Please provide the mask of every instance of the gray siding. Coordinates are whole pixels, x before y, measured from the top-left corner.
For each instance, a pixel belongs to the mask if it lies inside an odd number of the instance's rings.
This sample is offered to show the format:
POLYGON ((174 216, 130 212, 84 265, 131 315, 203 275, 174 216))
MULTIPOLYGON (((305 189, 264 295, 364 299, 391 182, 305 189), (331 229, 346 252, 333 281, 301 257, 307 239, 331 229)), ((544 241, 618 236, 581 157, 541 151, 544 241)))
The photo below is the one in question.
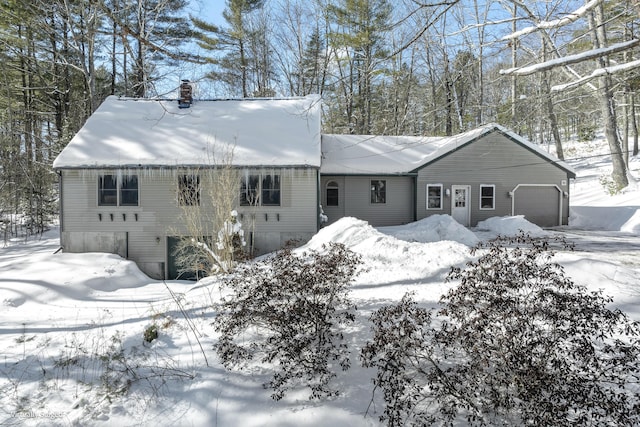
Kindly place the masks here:
POLYGON ((345 216, 345 176, 322 176, 320 188, 321 196, 321 204, 322 204, 324 213, 328 219, 327 225, 332 223, 345 216), (329 182, 333 182, 337 184, 338 188, 338 206, 327 206, 327 187, 329 182))
MULTIPOLYGON (((177 179, 178 173, 172 170, 137 170, 139 182, 139 206, 98 206, 97 193, 99 171, 89 170, 61 170, 62 245, 65 251, 74 252, 98 251, 127 254, 128 258, 138 263, 142 270, 153 277, 160 277, 167 260, 166 247, 166 236, 184 235, 186 230, 181 219, 183 208, 178 205, 176 197, 177 179), (122 248, 123 239, 127 242, 126 252, 122 248)), ((253 235, 256 252, 264 253, 281 248, 287 241, 307 241, 317 230, 318 217, 317 212, 317 169, 286 169, 271 171, 281 176, 281 206, 237 207, 245 232, 253 235)), ((205 189, 207 184, 206 179, 201 179, 203 208, 212 205, 205 189)))
POLYGON ((514 215, 523 215, 529 221, 543 227, 556 226, 558 219, 558 213, 562 206, 563 198, 559 190, 556 186, 544 186, 534 185, 532 186, 519 186, 514 193, 513 201, 514 211, 514 215))
POLYGON ((342 217, 349 216, 368 221, 373 226, 398 225, 414 221, 414 177, 401 176, 340 176, 324 175, 321 180, 322 200, 324 211, 329 219, 329 223, 334 222, 342 217), (386 203, 371 203, 371 180, 386 180, 386 203), (326 186, 329 181, 335 181, 339 183, 339 207, 326 207, 326 186))
MULTIPOLYGON (((562 209, 562 224, 568 223, 568 198, 564 197, 564 191, 568 195, 569 189, 567 173, 550 162, 497 132, 485 136, 426 166, 418 171, 417 190, 417 218, 421 219, 434 214, 451 214, 451 197, 443 197, 443 210, 426 210, 426 184, 442 184, 444 190, 450 189, 452 185, 471 185, 471 225, 475 226, 477 222, 494 216, 512 215, 513 201, 511 194, 519 184, 537 184, 557 186, 563 192, 562 209), (495 185, 495 210, 480 210, 480 188, 482 184, 495 185)), ((556 210, 555 217, 559 217, 556 210)))

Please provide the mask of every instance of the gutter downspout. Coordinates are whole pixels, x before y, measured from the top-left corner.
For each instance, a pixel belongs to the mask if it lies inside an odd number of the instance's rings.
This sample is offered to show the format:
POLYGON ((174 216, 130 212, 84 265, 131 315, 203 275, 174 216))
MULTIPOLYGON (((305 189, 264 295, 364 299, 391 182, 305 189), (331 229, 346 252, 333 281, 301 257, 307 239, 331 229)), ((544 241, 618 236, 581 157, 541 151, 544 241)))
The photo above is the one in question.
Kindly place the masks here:
POLYGON ((320 208, 321 200, 321 183, 320 168, 317 168, 316 171, 317 176, 316 197, 316 234, 320 229, 322 224, 321 219, 321 206, 320 208))
POLYGON ((418 216, 418 210, 417 203, 418 193, 417 176, 413 176, 413 184, 414 188, 413 195, 413 220, 414 222, 418 220, 417 218, 418 216))
POLYGON ((61 248, 64 248, 63 236, 64 226, 63 203, 62 204, 63 198, 63 175, 61 170, 56 171, 59 178, 58 182, 59 200, 59 225, 60 223, 59 232, 60 234, 59 239, 61 248))

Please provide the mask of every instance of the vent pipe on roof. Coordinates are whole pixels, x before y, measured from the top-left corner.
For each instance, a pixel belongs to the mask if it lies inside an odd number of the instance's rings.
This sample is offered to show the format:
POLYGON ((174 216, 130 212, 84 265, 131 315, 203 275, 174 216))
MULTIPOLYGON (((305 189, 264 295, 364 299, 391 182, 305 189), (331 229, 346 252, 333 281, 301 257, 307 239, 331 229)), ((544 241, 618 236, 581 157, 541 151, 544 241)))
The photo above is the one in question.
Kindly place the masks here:
POLYGON ((193 87, 191 83, 188 79, 182 80, 179 90, 179 98, 178 100, 179 108, 189 108, 193 102, 193 87))

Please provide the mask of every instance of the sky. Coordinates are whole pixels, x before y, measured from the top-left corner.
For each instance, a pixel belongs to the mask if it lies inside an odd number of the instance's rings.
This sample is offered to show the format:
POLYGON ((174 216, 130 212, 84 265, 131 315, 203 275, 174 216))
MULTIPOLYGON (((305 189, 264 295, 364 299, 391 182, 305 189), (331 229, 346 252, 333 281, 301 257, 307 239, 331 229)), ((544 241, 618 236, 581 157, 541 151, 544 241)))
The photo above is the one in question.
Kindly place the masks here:
MULTIPOLYGON (((213 98, 224 94, 217 94, 215 87, 211 82, 200 80, 202 76, 206 74, 210 66, 206 65, 205 66, 188 63, 183 63, 176 67, 172 66, 166 71, 167 75, 155 85, 159 96, 177 97, 177 89, 180 83, 184 78, 192 81, 197 80, 195 90, 195 96, 198 97, 204 94, 208 97, 213 98)), ((225 23, 222 13, 225 8, 226 0, 191 0, 188 13, 205 21, 218 25, 224 25, 225 23)), ((190 44, 187 48, 197 54, 199 53, 203 55, 208 53, 199 51, 198 45, 190 44)))

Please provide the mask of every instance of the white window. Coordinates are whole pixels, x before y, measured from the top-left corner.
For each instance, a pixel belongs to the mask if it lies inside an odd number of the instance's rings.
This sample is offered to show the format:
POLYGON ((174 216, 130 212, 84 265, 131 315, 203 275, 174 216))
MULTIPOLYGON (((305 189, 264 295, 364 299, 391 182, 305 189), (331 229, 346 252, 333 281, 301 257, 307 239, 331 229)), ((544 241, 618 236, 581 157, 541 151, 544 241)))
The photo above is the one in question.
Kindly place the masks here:
POLYGON ((280 188, 281 188, 279 175, 264 175, 262 179, 262 192, 261 201, 263 206, 281 206, 280 198, 281 193, 280 188))
POLYGON ((241 181, 240 196, 240 206, 260 206, 281 206, 281 187, 280 176, 275 174, 269 175, 249 175, 242 177, 241 181))
POLYGON ((138 206, 139 190, 137 175, 125 175, 119 176, 112 174, 106 174, 98 176, 98 206, 138 206))
POLYGON ((329 181, 326 186, 326 206, 339 206, 339 188, 338 183, 334 181, 329 181))
POLYGON ((495 185, 480 185, 480 210, 491 210, 495 209, 495 185))
POLYGON ((371 180, 370 185, 371 190, 370 195, 370 199, 372 204, 386 204, 386 180, 371 180))
POLYGON ((178 178, 178 200, 180 206, 200 206, 200 180, 198 175, 180 175, 178 178))
POLYGON ((443 188, 442 184, 427 184, 426 190, 427 194, 426 206, 427 210, 439 210, 443 209, 443 188))
POLYGON ((259 205, 258 194, 259 196, 259 187, 260 175, 247 175, 242 177, 241 181, 240 196, 240 205, 243 206, 255 205, 259 205))

